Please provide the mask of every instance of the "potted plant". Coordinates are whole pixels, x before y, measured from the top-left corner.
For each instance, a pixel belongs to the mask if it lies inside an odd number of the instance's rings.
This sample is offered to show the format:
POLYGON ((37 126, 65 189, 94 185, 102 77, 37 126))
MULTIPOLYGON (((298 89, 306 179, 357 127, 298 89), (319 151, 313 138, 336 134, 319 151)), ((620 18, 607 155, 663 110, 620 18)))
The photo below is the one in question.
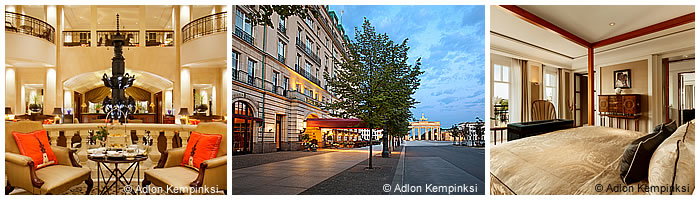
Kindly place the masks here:
POLYGON ((310 137, 309 134, 302 134, 299 138, 302 143, 301 144, 301 149, 303 149, 303 151, 308 151, 309 147, 311 143, 309 141, 310 137))
POLYGON ((98 144, 98 142, 100 142, 98 146, 103 147, 104 147, 107 139, 108 133, 106 126, 98 126, 98 129, 92 137, 90 137, 90 140, 91 144, 98 144))
POLYGON ((100 103, 94 105, 94 106, 96 113, 100 113, 100 111, 102 108, 102 104, 98 104, 100 103))
POLYGON ((198 105, 195 106, 195 110, 199 113, 204 113, 208 108, 208 107, 204 101, 204 96, 203 96, 199 94, 195 94, 195 98, 198 102, 198 105))
POLYGON ((40 112, 42 109, 42 105, 40 101, 41 100, 40 96, 34 96, 32 99, 33 101, 34 102, 29 105, 29 110, 35 113, 38 112, 40 112))

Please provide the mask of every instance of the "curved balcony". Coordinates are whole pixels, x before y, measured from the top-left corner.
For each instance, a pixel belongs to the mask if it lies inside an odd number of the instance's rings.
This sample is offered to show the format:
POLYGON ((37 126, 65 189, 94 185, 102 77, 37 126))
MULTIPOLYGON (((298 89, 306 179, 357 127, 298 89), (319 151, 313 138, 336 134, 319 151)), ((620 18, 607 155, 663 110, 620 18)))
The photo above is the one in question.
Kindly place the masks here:
POLYGON ((21 33, 44 39, 50 42, 55 44, 55 29, 49 24, 39 19, 30 16, 12 12, 5 11, 6 16, 5 17, 5 30, 11 32, 21 33))
POLYGON ((202 17, 192 21, 185 25, 182 29, 183 39, 183 43, 190 41, 203 36, 212 34, 220 32, 227 32, 226 21, 227 12, 221 12, 202 17))

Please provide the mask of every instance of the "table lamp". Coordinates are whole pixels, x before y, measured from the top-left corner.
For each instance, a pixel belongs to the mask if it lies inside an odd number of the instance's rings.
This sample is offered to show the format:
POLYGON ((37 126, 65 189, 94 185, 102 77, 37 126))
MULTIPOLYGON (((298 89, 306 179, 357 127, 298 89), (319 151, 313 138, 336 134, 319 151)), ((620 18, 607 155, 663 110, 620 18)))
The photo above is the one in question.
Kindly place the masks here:
POLYGON ((55 123, 57 123, 57 125, 60 121, 60 117, 62 114, 62 109, 60 108, 54 108, 53 113, 51 114, 55 115, 54 118, 55 123))
POLYGON ((188 117, 189 115, 188 108, 181 108, 178 114, 179 116, 180 114, 182 120, 182 118, 186 119, 184 120, 186 124, 189 123, 188 117))

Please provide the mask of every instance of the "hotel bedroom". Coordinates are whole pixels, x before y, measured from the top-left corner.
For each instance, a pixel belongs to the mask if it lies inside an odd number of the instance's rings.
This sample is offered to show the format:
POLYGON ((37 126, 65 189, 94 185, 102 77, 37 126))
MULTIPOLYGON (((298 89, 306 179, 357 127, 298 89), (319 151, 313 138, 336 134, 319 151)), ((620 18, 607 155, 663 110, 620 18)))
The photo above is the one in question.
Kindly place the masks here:
POLYGON ((694 190, 694 100, 694 47, 694 6, 632 6, 548 6, 544 5, 516 6, 495 6, 490 7, 490 72, 491 78, 490 129, 490 172, 491 194, 501 195, 524 194, 536 195, 541 194, 692 194, 694 190))

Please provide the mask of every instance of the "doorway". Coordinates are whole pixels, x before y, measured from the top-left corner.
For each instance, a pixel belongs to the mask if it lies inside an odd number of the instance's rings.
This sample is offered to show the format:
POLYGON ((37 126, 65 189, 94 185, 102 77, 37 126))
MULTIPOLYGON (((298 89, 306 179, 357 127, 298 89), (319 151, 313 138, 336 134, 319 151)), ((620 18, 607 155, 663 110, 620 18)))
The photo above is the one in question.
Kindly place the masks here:
POLYGON ((282 124, 284 115, 276 114, 275 127, 275 139, 276 147, 277 151, 281 151, 281 145, 282 131, 283 127, 282 124))
POLYGON ((684 124, 691 120, 695 118, 694 97, 694 80, 695 76, 694 72, 683 72, 677 74, 678 84, 677 82, 678 94, 677 98, 678 102, 678 121, 680 124, 684 124))
POLYGON ((694 90, 695 74, 694 69, 695 63, 694 54, 690 54, 662 59, 663 73, 664 82, 663 83, 663 102, 665 122, 675 121, 679 126, 693 119, 695 110, 694 103, 694 90))
POLYGON ((233 127, 232 131, 233 141, 233 154, 246 154, 252 152, 252 141, 254 122, 254 118, 252 109, 247 103, 240 101, 235 101, 233 109, 233 127))
POLYGON ((587 88, 588 90, 587 84, 588 74, 576 73, 574 75, 574 120, 575 126, 582 126, 588 123, 588 93, 587 88))

